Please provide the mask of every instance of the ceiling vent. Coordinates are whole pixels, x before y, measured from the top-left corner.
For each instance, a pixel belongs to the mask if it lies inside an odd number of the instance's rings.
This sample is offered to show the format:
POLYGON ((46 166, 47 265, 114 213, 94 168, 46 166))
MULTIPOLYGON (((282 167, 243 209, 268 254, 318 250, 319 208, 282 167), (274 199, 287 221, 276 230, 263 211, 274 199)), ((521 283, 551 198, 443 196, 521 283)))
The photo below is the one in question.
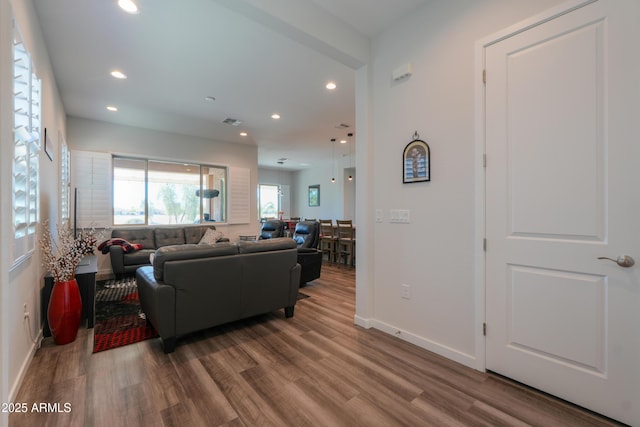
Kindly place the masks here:
POLYGON ((340 129, 345 129, 351 127, 347 124, 342 123, 337 125, 336 124, 335 128, 340 129))
POLYGON ((234 126, 238 126, 242 124, 242 121, 240 120, 235 119, 231 118, 227 118, 223 120, 222 123, 227 124, 233 125, 234 126))

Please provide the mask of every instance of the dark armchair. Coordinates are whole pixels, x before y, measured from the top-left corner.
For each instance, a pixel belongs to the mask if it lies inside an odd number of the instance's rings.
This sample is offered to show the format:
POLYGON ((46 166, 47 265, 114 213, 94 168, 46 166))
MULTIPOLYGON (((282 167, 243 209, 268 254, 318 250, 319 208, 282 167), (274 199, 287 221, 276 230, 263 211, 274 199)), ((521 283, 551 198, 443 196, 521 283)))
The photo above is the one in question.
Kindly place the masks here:
POLYGON ((259 235, 259 239, 269 239, 273 238, 284 237, 285 225, 283 221, 273 219, 271 220, 266 220, 262 225, 261 230, 259 235))
POLYGON ((322 261, 322 252, 318 250, 320 230, 319 223, 315 221, 303 221, 297 223, 294 233, 292 237, 296 242, 298 247, 298 254, 297 261, 301 266, 300 286, 304 286, 308 282, 320 277, 322 261))

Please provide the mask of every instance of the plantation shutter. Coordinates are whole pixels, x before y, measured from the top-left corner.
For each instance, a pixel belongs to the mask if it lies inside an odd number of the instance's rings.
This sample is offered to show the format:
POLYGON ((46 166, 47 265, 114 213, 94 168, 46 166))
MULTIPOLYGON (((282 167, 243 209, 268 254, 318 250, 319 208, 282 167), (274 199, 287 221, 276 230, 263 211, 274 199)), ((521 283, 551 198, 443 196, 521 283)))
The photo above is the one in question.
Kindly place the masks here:
POLYGON ((13 80, 14 122, 13 126, 14 146, 14 152, 12 176, 12 211, 14 235, 13 246, 13 260, 17 261, 35 249, 36 232, 39 219, 39 163, 41 124, 41 83, 35 72, 31 57, 23 42, 14 19, 13 26, 13 80))
POLYGON ((77 189, 74 202, 77 216, 76 227, 81 228, 93 227, 100 228, 112 226, 112 198, 111 194, 112 178, 111 155, 106 153, 79 151, 73 150, 71 154, 71 183, 73 188, 77 189))
POLYGON ((237 167, 229 167, 229 192, 228 196, 229 210, 229 224, 246 224, 250 222, 251 215, 250 214, 250 169, 237 167))

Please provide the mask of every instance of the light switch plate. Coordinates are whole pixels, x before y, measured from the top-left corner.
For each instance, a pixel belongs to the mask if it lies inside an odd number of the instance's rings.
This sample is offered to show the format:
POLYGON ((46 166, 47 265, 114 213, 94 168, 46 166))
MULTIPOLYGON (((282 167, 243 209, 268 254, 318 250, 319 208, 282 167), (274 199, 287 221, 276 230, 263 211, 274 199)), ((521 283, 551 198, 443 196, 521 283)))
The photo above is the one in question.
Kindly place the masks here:
POLYGON ((408 210, 393 209, 391 210, 390 211, 390 222, 393 223, 410 223, 410 211, 408 210))

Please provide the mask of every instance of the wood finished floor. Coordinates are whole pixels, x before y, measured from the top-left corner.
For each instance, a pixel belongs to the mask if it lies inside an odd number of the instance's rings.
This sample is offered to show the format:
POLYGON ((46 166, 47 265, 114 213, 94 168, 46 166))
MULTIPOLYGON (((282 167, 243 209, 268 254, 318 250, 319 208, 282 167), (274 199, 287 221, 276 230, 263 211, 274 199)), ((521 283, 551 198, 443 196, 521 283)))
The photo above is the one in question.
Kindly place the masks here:
POLYGON ((15 402, 38 403, 70 403, 72 412, 11 414, 9 426, 330 426, 608 426, 617 424, 589 412, 493 375, 472 370, 381 332, 354 326, 355 273, 352 268, 323 265, 322 277, 301 290, 311 297, 298 301, 293 319, 285 319, 282 311, 211 329, 180 340, 174 354, 165 355, 156 339, 92 355, 93 330, 81 329, 75 343, 56 347, 50 338, 45 340, 33 359, 15 402))

